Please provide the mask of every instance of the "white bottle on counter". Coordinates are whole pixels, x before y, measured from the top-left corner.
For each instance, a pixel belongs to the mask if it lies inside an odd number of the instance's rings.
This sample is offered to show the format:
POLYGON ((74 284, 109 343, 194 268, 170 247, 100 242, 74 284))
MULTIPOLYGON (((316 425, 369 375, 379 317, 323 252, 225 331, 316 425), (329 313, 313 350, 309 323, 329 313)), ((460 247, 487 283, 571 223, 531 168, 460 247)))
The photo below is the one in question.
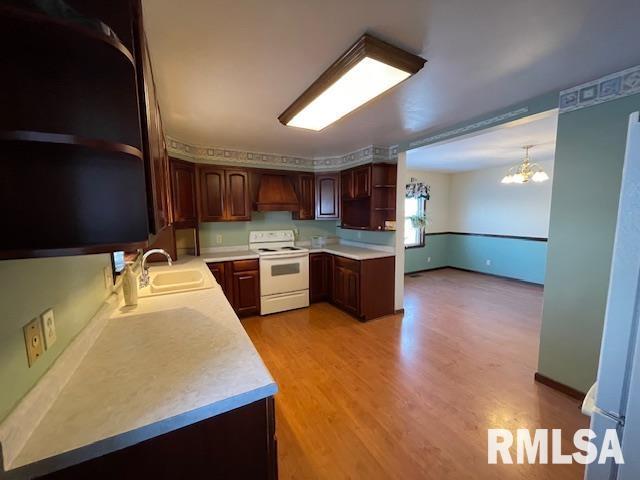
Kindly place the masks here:
POLYGON ((138 292, 137 277, 133 270, 131 262, 127 262, 125 269, 123 273, 123 282, 122 286, 125 305, 128 306, 133 306, 137 305, 138 301, 138 292))

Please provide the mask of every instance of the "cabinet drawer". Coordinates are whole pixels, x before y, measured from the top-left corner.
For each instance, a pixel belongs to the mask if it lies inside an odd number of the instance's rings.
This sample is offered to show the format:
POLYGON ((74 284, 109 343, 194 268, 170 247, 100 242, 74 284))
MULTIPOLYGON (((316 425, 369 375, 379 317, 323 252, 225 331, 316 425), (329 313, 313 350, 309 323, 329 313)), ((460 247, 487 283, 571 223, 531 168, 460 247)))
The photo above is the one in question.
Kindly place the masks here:
POLYGON ((233 266, 233 271, 236 272, 255 270, 259 270, 259 260, 255 259, 251 259, 247 260, 238 260, 232 262, 233 266))
POLYGON ((351 270, 358 273, 360 272, 360 261, 346 258, 345 257, 335 256, 335 265, 344 268, 351 270))

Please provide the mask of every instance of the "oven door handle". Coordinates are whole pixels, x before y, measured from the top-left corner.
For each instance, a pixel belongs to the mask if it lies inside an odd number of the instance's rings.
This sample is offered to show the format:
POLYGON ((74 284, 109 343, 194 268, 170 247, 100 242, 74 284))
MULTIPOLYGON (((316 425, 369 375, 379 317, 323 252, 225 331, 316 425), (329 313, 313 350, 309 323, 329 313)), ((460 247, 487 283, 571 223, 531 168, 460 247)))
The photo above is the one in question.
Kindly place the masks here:
POLYGON ((309 253, 302 253, 298 254, 295 254, 291 255, 287 254, 283 255, 275 255, 263 256, 259 257, 260 262, 261 261, 276 260, 285 260, 297 258, 307 257, 309 253))

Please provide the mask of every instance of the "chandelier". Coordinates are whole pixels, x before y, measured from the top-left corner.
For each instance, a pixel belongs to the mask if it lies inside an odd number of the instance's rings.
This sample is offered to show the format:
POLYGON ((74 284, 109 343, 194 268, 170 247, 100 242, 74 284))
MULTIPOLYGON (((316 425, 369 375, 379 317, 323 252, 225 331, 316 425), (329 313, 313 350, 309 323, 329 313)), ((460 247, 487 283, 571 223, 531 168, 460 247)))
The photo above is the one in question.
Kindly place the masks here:
POLYGON ((528 145, 523 147, 525 150, 525 157, 522 164, 510 168, 507 174, 502 178, 501 183, 508 184, 513 184, 511 183, 520 184, 527 183, 531 180, 534 182, 543 182, 549 179, 548 175, 538 163, 530 163, 529 154, 529 149, 533 147, 533 145, 528 145))

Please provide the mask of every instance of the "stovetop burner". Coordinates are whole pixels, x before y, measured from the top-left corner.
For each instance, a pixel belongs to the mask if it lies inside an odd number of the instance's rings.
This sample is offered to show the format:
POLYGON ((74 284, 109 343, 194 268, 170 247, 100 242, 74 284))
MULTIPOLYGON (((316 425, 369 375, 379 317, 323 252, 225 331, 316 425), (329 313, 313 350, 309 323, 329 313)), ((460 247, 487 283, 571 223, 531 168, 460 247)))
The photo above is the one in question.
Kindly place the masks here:
POLYGON ((275 252, 276 250, 269 248, 259 248, 258 251, 265 252, 275 252))
POLYGON ((286 247, 282 247, 281 250, 300 250, 300 248, 291 246, 284 246, 286 247))

